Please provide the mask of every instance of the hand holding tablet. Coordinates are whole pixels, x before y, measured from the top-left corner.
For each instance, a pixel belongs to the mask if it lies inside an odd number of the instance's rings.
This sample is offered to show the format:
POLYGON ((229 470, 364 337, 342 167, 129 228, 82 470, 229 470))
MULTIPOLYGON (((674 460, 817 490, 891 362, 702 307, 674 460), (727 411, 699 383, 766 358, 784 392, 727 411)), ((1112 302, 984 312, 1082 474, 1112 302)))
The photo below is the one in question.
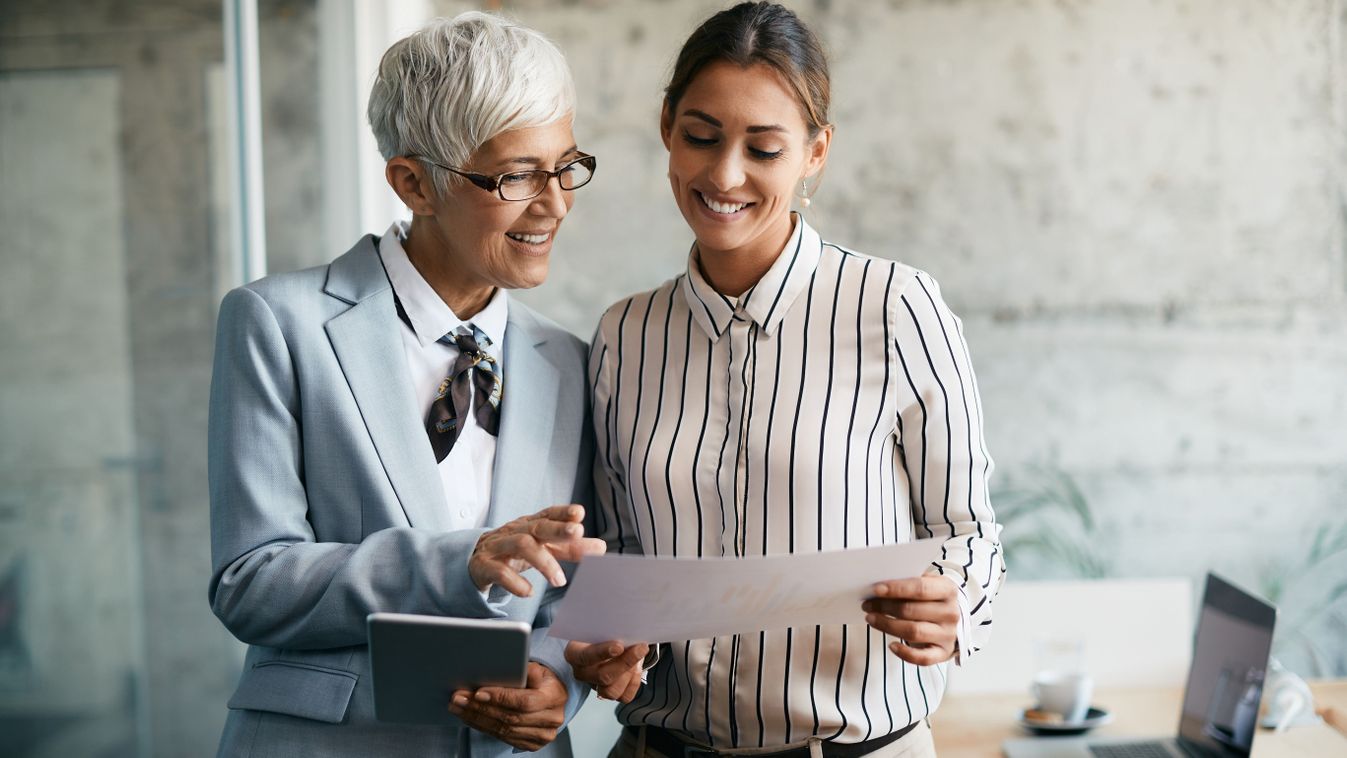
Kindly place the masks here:
POLYGON ((376 718, 388 722, 431 724, 452 724, 457 721, 448 709, 454 692, 489 686, 519 688, 527 685, 530 627, 522 622, 466 619, 393 613, 373 613, 367 617, 376 718))

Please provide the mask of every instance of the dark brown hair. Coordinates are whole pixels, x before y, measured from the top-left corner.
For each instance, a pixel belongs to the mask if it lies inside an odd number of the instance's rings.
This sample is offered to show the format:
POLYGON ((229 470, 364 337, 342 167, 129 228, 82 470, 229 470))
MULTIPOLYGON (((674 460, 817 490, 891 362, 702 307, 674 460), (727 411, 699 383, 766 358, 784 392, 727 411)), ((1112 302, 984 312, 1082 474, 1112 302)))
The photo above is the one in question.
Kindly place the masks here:
POLYGON ((744 2, 710 17, 690 35, 679 53, 670 82, 665 89, 665 104, 671 117, 681 98, 698 73, 710 64, 725 61, 745 68, 755 65, 764 65, 778 72, 793 91, 801 108, 810 140, 829 124, 830 82, 826 57, 815 35, 791 10, 772 2, 744 2))

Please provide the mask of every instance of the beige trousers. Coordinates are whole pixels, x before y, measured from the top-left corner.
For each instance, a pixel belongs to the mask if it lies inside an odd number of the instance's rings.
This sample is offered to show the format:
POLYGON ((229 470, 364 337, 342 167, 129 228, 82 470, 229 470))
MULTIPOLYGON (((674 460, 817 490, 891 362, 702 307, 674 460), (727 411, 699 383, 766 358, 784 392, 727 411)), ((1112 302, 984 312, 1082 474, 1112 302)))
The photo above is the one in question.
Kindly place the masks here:
MULTIPOLYGON (((931 732, 927 722, 923 720, 904 737, 865 755, 865 758, 937 758, 931 732)), ((608 754, 608 758, 683 758, 683 756, 668 756, 642 744, 644 740, 624 729, 618 741, 608 754)), ((764 749, 750 748, 723 751, 721 755, 750 757, 756 755, 769 755, 787 748, 778 746, 764 749)), ((822 756, 821 741, 811 739, 808 743, 813 757, 818 758, 822 756)), ((806 743, 801 743, 785 747, 799 747, 806 743)))

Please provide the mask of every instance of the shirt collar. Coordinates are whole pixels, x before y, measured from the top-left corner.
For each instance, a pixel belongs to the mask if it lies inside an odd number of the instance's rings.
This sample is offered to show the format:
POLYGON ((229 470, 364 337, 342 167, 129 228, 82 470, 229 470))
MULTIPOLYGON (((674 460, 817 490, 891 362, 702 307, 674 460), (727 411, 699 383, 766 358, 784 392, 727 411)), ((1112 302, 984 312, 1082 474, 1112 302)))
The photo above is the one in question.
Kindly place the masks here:
POLYGON ((795 223, 791 236, 770 268, 753 287, 737 298, 728 297, 715 290, 701 273, 695 246, 690 254, 687 272, 682 284, 683 292, 696 320, 713 340, 718 339, 737 314, 754 321, 768 335, 773 334, 797 297, 808 285, 819 263, 822 243, 817 233, 797 214, 792 214, 795 223))
POLYGON ((418 342, 424 347, 434 343, 443 336, 468 323, 474 325, 484 333, 498 350, 503 338, 508 317, 508 295, 504 289, 498 288, 487 305, 468 322, 464 322, 444 302, 410 261, 402 244, 411 227, 404 220, 393 223, 379 241, 379 252, 393 289, 406 314, 418 342))

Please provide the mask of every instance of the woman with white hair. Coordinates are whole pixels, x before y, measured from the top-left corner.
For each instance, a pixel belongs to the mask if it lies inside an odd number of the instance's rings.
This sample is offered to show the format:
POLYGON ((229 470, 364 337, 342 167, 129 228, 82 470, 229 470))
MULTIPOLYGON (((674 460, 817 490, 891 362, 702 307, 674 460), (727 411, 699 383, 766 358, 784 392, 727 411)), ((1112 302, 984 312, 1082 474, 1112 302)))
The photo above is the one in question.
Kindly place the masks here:
POLYGON ((264 278, 228 293, 221 305, 211 394, 209 450, 213 572, 209 591, 212 608, 232 634, 250 646, 218 752, 228 756, 505 755, 513 748, 570 755, 565 739, 555 739, 584 697, 563 655, 563 643, 545 634, 564 574, 559 563, 603 550, 602 542, 584 537, 584 505, 590 503, 592 452, 583 342, 508 296, 507 289, 535 287, 546 278, 553 241, 578 189, 591 178, 597 161, 577 148, 572 131, 574 90, 567 64, 555 46, 536 32, 482 12, 436 21, 392 46, 383 57, 367 108, 391 185, 412 213, 412 220, 367 237, 326 266, 264 278), (465 727, 392 724, 374 719, 366 615, 378 611, 523 620, 534 626, 526 688, 489 688, 446 695, 445 708, 465 727))

